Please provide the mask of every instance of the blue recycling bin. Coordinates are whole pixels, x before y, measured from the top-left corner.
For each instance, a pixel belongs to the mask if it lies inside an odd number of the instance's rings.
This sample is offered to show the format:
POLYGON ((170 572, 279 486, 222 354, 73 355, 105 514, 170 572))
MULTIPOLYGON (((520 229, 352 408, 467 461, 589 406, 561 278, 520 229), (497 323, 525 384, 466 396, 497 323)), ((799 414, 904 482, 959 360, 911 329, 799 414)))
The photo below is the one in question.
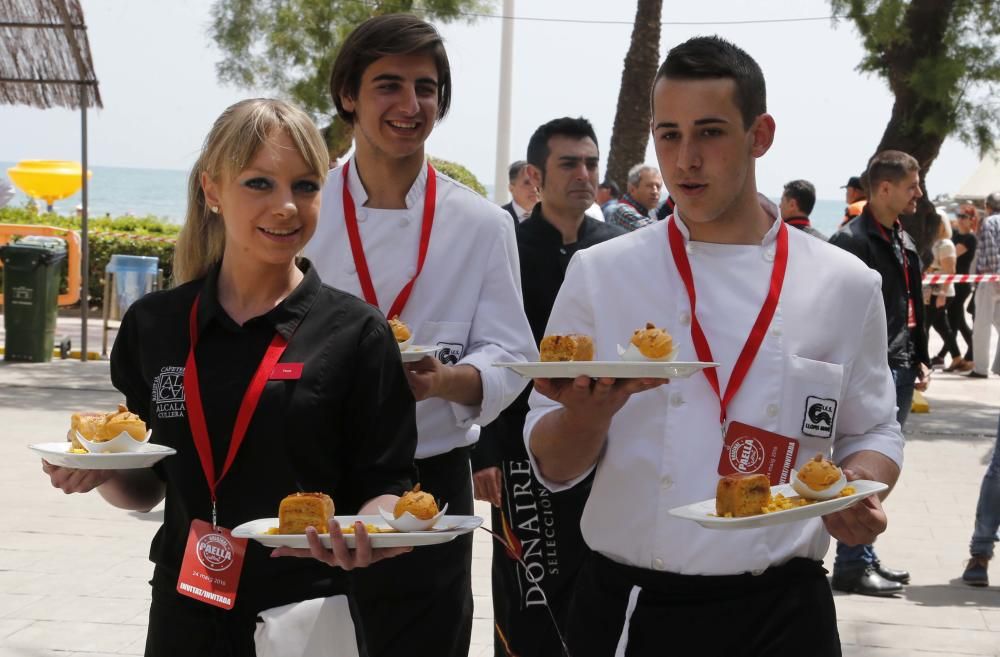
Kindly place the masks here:
POLYGON ((109 304, 111 309, 111 316, 119 318, 123 317, 130 305, 147 293, 156 289, 158 277, 159 261, 156 257, 113 254, 105 269, 106 281, 114 284, 106 286, 112 293, 113 300, 105 298, 104 303, 109 304))

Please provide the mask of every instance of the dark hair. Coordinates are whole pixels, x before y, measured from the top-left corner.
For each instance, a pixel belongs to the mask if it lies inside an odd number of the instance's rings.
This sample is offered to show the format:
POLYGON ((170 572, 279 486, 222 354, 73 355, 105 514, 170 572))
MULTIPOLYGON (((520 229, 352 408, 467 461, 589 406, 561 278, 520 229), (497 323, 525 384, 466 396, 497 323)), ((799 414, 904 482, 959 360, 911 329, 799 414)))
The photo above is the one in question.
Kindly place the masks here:
POLYGON ((599 188, 604 188, 608 190, 612 198, 620 198, 621 194, 620 188, 618 186, 615 182, 608 179, 606 179, 600 183, 599 188))
POLYGON ((878 153, 869 160, 867 171, 867 186, 870 197, 872 191, 878 188, 879 184, 884 181, 895 184, 915 171, 920 171, 920 165, 914 157, 904 152, 896 150, 886 150, 878 153))
POLYGON ((766 88, 763 74, 757 62, 742 49, 730 42, 717 36, 693 38, 671 49, 657 72, 654 83, 661 78, 689 80, 724 78, 734 79, 735 85, 734 101, 740 111, 745 130, 749 128, 755 119, 766 112, 766 88))
POLYGON ((451 96, 451 78, 449 61, 440 35, 433 26, 411 14, 393 13, 368 19, 351 32, 341 46, 333 66, 330 79, 330 92, 338 113, 345 121, 353 123, 355 114, 343 108, 340 98, 341 94, 354 98, 358 94, 363 73, 370 65, 382 57, 394 55, 429 54, 434 59, 438 75, 438 119, 443 118, 448 112, 451 96))
POLYGON ((545 164, 550 152, 548 143, 551 137, 558 135, 573 137, 580 139, 589 138, 597 145, 597 139, 593 127, 589 121, 582 117, 577 118, 563 117, 548 122, 539 127, 530 138, 527 149, 527 162, 536 167, 541 171, 543 183, 545 176, 545 164))
POLYGON ((509 183, 513 184, 517 179, 528 163, 524 160, 518 160, 510 164, 508 171, 508 175, 509 183))
POLYGON ((783 195, 791 199, 795 200, 799 208, 805 215, 809 215, 812 211, 815 205, 816 197, 815 188, 813 184, 805 180, 795 180, 785 184, 783 191, 783 195))

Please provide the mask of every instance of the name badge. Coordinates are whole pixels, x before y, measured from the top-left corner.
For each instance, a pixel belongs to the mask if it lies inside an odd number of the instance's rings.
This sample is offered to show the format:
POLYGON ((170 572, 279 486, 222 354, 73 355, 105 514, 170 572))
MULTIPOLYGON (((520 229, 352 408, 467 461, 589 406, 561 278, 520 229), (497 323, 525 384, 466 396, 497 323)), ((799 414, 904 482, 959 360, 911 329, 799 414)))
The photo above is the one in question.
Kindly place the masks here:
POLYGON ((731 422, 726 431, 717 473, 722 476, 734 474, 763 474, 768 477, 772 486, 787 483, 790 478, 790 469, 794 465, 800 442, 795 439, 737 422, 731 422))
POLYGON ((304 363, 277 363, 269 376, 269 380, 296 380, 300 379, 302 374, 304 363))
POLYGON ((229 610, 233 608, 244 561, 247 539, 233 538, 229 530, 221 527, 214 528, 206 521, 196 519, 192 521, 177 584, 177 592, 181 594, 207 604, 229 610))

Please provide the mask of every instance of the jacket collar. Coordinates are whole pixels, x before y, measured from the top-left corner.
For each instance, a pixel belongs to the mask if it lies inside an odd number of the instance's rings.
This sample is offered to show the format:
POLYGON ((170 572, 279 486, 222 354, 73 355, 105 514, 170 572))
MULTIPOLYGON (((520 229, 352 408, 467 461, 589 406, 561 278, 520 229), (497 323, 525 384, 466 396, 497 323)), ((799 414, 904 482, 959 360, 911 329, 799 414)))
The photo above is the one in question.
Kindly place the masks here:
MULTIPOLYGON (((564 246, 561 232, 544 217, 543 204, 540 202, 535 205, 529 218, 522 223, 523 231, 535 236, 540 240, 560 247, 564 246)), ((585 214, 579 227, 576 240, 573 244, 580 243, 584 241, 590 230, 589 222, 593 220, 585 214)))
MULTIPOLYGON (((348 188, 356 206, 359 210, 368 201, 368 195, 360 179, 356 159, 353 155, 350 160, 350 166, 348 172, 348 188)), ((427 162, 426 157, 419 173, 405 197, 407 209, 423 206, 424 192, 427 182, 427 162)))
MULTIPOLYGON (((281 303, 261 317, 288 341, 313 304, 321 287, 321 281, 313 266, 306 258, 299 258, 297 265, 304 275, 303 280, 281 303)), ((198 320, 198 331, 201 336, 212 322, 217 322, 220 326, 233 330, 239 330, 239 326, 230 318, 221 305, 218 295, 218 279, 221 268, 221 261, 207 274, 199 297, 198 320)))
MULTIPOLYGON (((862 211, 860 218, 864 223, 865 230, 870 237, 885 242, 886 240, 886 234, 890 232, 881 225, 870 211, 870 204, 866 204, 862 211)), ((917 253, 916 245, 912 238, 902 227, 902 225, 897 217, 897 222, 899 222, 899 232, 905 249, 914 253, 917 253)))

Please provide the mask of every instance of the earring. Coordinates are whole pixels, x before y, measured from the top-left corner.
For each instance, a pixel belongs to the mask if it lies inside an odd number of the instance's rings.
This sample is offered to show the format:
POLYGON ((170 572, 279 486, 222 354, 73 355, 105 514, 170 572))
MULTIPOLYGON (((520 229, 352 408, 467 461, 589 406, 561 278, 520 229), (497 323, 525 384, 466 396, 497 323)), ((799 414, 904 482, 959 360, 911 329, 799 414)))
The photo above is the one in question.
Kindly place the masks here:
POLYGON ((217 214, 219 213, 219 206, 215 205, 213 205, 209 208, 212 213, 217 214))

